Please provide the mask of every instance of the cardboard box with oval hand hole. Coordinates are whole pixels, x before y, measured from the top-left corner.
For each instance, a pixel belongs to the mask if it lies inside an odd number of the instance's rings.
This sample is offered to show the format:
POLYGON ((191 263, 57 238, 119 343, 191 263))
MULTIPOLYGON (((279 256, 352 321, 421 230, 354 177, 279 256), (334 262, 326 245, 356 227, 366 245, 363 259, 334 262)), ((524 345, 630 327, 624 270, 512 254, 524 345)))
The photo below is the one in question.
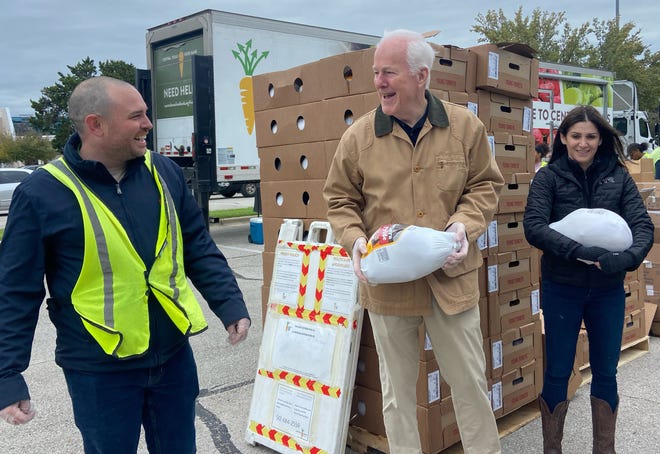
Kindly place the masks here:
POLYGON ((492 363, 488 376, 492 378, 497 378, 524 365, 543 358, 542 333, 541 321, 538 320, 517 328, 510 329, 502 333, 498 336, 491 337, 490 342, 492 363))
MULTIPOLYGON (((382 396, 380 392, 356 385, 353 396, 350 424, 365 430, 371 434, 386 437, 382 413, 382 396)), ((435 454, 444 448, 442 424, 441 405, 436 405, 429 407, 425 407, 418 405, 417 410, 418 427, 423 454, 435 454)))
POLYGON ((533 57, 535 50, 524 44, 486 44, 469 47, 468 49, 477 56, 476 87, 505 94, 511 96, 526 99, 538 97, 538 83, 539 61, 533 57))
POLYGON ((531 99, 527 100, 515 98, 504 94, 483 90, 477 90, 478 103, 477 106, 477 114, 479 118, 484 124, 489 132, 498 133, 506 133, 514 135, 521 135, 525 133, 530 133, 532 129, 532 118, 533 112, 531 99))
POLYGON ((430 88, 440 90, 471 93, 475 91, 476 73, 476 54, 466 49, 451 45, 441 45, 430 43, 435 52, 435 58, 430 75, 430 88))
POLYGON ((254 96, 254 112, 277 108, 309 103, 337 97, 348 96, 371 92, 375 90, 373 82, 373 55, 375 48, 366 49, 343 53, 280 71, 276 71, 253 76, 252 80, 254 96))

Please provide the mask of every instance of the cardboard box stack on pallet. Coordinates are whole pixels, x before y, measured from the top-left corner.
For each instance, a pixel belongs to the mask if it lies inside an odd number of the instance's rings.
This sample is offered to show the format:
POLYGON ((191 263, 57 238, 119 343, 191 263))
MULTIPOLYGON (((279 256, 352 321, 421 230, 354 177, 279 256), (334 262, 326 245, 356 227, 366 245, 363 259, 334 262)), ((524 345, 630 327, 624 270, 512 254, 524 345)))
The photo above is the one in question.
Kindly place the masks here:
MULTIPOLYGON (((507 179, 497 216, 481 243, 485 259, 481 272, 482 297, 480 301, 485 352, 488 359, 488 379, 492 389, 494 413, 498 416, 509 413, 535 398, 540 388, 541 332, 538 312, 538 274, 536 252, 525 242, 520 223, 533 168, 531 125, 531 100, 537 89, 537 62, 533 58, 490 45, 464 49, 449 45, 434 45, 437 57, 431 72, 431 90, 440 99, 463 105, 474 111, 487 126, 493 153, 507 179)), ((326 208, 322 196, 322 188, 338 139, 353 120, 377 106, 378 99, 373 86, 373 48, 321 60, 287 70, 254 76, 257 145, 260 157, 264 240, 262 306, 266 306, 279 225, 286 218, 301 218, 306 228, 314 220, 326 218, 326 208)), ((442 378, 424 330, 420 329, 419 379, 417 385, 419 423, 424 453, 435 453, 460 441, 449 388, 442 378)), ((384 436, 377 356, 367 317, 362 334, 352 424, 376 436, 384 436)))
MULTIPOLYGON (((643 158, 638 161, 640 168, 648 168, 645 172, 638 173, 643 177, 636 180, 641 193, 645 196, 645 202, 650 216, 655 226, 654 233, 654 243, 644 262, 638 271, 638 296, 645 309, 649 326, 642 327, 646 333, 656 336, 660 336, 660 311, 658 307, 660 303, 660 191, 655 190, 660 184, 660 181, 654 180, 654 173, 647 171, 652 168, 652 160, 643 158), (650 313, 655 314, 651 318, 650 313)), ((629 170, 634 168, 631 163, 627 163, 629 170)), ((631 174, 635 177, 632 169, 631 174)))
POLYGON ((522 221, 528 192, 534 170, 534 138, 532 134, 532 100, 538 92, 538 61, 533 58, 527 47, 515 45, 505 49, 489 44, 469 48, 477 57, 477 114, 487 128, 494 157, 505 179, 505 185, 501 193, 497 212, 486 233, 479 243, 484 257, 483 288, 481 294, 487 296, 487 312, 481 314, 488 319, 488 329, 484 332, 492 407, 497 418, 511 413, 536 399, 542 387, 543 363, 542 329, 540 318, 538 251, 529 245, 524 236, 522 221))
MULTIPOLYGON (((493 411, 498 419, 536 400, 542 385, 543 347, 539 284, 539 252, 528 244, 523 233, 522 220, 534 167, 534 141, 532 133, 532 98, 537 95, 538 65, 526 46, 514 45, 504 48, 489 44, 464 49, 449 45, 434 45, 437 57, 431 72, 431 91, 440 99, 463 105, 472 110, 486 126, 493 154, 507 182, 502 191, 496 216, 478 242, 484 261, 480 271, 482 331, 493 411)), ((302 219, 306 231, 312 221, 325 219, 328 212, 321 192, 340 136, 355 119, 377 106, 379 101, 373 86, 373 49, 365 49, 319 60, 283 71, 258 75, 253 78, 257 142, 260 159, 264 241, 262 307, 266 307, 279 228, 285 218, 302 219)), ((419 336, 420 344, 419 375, 417 386, 417 413, 424 454, 440 452, 460 441, 451 399, 451 390, 441 376, 425 331, 421 326, 419 336)), ((387 450, 382 412, 378 359, 368 318, 365 314, 358 360, 349 445, 360 452, 368 447, 387 450)), ((634 339, 641 332, 640 275, 632 272, 627 283, 630 295, 626 305, 629 334, 623 338, 634 339)), ((585 367, 585 337, 581 335, 575 367, 585 367)), ((658 246, 656 267, 660 270, 660 250, 658 246)), ((640 178, 647 176, 640 169, 640 178)))

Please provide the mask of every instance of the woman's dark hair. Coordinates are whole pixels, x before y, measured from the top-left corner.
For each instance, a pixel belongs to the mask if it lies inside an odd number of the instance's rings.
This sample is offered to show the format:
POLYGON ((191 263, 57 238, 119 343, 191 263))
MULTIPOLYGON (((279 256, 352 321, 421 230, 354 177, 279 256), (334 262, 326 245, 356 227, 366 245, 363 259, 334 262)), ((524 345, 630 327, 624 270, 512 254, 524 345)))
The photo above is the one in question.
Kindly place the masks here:
POLYGON ((542 158, 546 156, 550 151, 549 145, 547 143, 543 142, 535 145, 535 151, 540 154, 542 158))
POLYGON ((612 153, 616 155, 620 165, 625 166, 626 158, 624 152, 624 148, 617 130, 606 121, 606 119, 592 106, 586 105, 584 106, 577 106, 568 113, 561 123, 554 138, 552 154, 550 162, 554 162, 563 156, 567 154, 567 147, 561 141, 561 134, 566 136, 570 128, 577 123, 582 122, 590 122, 595 125, 601 138, 601 143, 596 152, 596 156, 603 156, 612 153))

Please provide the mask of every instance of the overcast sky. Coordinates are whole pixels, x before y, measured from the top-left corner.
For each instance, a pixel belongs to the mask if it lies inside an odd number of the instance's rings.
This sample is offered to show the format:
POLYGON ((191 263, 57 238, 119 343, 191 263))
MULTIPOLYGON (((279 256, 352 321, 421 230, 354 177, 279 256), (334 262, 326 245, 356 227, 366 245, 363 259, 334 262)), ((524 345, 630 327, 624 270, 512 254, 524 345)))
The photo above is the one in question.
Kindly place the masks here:
MULTIPOLYGON (((501 9, 511 17, 522 2, 503 0, 396 0, 337 0, 318 2, 311 0, 175 0, 125 0, 103 1, 75 0, 0 0, 0 107, 9 107, 12 115, 33 114, 29 100, 38 100, 41 89, 58 81, 58 72, 68 73, 67 65, 75 65, 88 56, 96 62, 108 60, 122 60, 146 69, 145 33, 147 29, 206 9, 211 9, 381 36, 386 29, 407 28, 421 32, 438 29, 443 31, 431 41, 441 44, 451 44, 463 47, 476 46, 479 35, 468 30, 475 24, 475 16, 490 9, 501 9)), ((537 6, 543 11, 565 11, 569 25, 576 27, 595 18, 605 21, 615 17, 617 0, 553 0, 542 2, 524 0, 523 15, 528 16, 537 6)), ((654 51, 660 51, 660 2, 653 0, 635 1, 619 1, 620 23, 633 22, 640 32, 643 42, 654 51)))

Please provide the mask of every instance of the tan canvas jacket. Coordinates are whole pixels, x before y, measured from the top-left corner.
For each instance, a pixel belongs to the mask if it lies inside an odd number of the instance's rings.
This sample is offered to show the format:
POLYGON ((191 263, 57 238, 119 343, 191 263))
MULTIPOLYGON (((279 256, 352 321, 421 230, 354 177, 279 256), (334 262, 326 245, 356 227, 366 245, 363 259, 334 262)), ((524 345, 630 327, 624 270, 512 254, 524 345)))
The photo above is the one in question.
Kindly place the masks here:
POLYGON ((464 107, 438 100, 427 91, 428 116, 414 147, 405 131, 389 116, 385 115, 379 107, 357 120, 344 134, 338 146, 324 189, 324 196, 328 206, 328 218, 337 241, 350 252, 355 240, 360 237, 368 237, 383 224, 410 224, 442 230, 457 221, 465 225, 470 246, 468 255, 462 264, 445 272, 440 270, 425 278, 402 284, 360 285, 360 303, 367 309, 379 314, 408 316, 427 314, 431 308, 431 290, 443 310, 449 314, 456 314, 477 305, 479 297, 477 271, 483 261, 475 241, 485 231, 497 208, 498 194, 505 182, 492 156, 484 126, 478 118, 464 107))

